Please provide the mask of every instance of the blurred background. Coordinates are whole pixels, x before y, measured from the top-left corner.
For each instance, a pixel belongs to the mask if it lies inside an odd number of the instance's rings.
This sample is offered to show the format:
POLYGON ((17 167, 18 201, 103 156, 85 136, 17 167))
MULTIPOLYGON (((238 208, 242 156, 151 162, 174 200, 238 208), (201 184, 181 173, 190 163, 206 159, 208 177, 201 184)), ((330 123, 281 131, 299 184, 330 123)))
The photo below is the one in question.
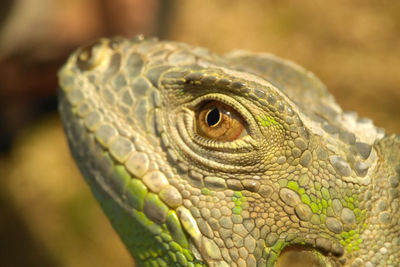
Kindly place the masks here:
POLYGON ((1 0, 0 5, 0 266, 46 266, 57 267, 132 266, 132 260, 96 203, 72 161, 57 113, 56 90, 57 86, 56 73, 71 51, 77 47, 99 37, 112 35, 133 36, 140 33, 207 47, 216 52, 228 52, 236 47, 259 52, 269 52, 294 61, 314 72, 328 87, 343 109, 357 111, 359 116, 372 118, 377 126, 385 128, 388 133, 400 132, 400 1, 384 0, 339 0, 335 1, 297 0, 255 0, 249 1, 227 0, 52 0, 1 0))

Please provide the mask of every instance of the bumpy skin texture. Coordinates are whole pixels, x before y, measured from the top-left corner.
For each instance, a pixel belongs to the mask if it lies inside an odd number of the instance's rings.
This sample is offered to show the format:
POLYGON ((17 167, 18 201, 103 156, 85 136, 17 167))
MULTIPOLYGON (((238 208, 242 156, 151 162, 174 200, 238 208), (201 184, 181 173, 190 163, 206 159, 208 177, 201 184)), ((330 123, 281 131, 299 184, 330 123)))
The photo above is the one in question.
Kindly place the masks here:
POLYGON ((303 260, 306 266, 400 266, 400 223, 399 206, 400 136, 387 136, 367 119, 359 119, 355 113, 343 112, 323 85, 314 75, 295 64, 270 55, 238 51, 222 56, 214 54, 205 49, 175 42, 163 42, 139 37, 131 40, 119 38, 102 39, 91 45, 77 50, 60 71, 60 111, 73 156, 102 207, 139 266, 267 266, 286 265, 282 259, 285 254, 303 260), (210 101, 222 102, 237 112, 244 122, 245 133, 233 140, 223 141, 205 137, 198 133, 198 112, 210 101))

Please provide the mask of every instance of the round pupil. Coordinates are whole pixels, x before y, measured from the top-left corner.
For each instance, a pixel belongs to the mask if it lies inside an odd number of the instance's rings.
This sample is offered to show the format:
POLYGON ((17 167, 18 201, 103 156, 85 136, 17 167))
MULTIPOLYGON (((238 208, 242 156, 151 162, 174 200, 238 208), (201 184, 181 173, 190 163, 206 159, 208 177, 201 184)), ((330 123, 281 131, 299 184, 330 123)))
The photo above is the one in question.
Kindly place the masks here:
POLYGON ((220 113, 218 109, 219 108, 214 108, 207 114, 206 121, 208 126, 211 127, 217 125, 220 120, 220 113))

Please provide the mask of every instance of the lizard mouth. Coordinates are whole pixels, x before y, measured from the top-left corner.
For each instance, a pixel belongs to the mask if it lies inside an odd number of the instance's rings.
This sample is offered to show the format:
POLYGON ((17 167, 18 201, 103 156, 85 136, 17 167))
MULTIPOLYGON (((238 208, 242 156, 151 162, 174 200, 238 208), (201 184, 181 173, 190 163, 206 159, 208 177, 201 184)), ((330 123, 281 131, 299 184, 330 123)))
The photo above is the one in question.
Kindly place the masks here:
POLYGON ((287 247, 283 249, 278 258, 275 266, 278 267, 327 267, 334 266, 332 262, 323 254, 317 250, 312 248, 299 245, 293 245, 287 247))

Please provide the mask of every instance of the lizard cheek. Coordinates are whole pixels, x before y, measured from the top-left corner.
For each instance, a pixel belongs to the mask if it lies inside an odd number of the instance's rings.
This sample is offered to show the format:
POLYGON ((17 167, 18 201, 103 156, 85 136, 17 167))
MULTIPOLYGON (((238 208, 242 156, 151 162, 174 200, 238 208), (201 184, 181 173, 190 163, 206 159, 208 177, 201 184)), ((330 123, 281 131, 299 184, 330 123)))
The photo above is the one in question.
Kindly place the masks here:
POLYGON ((247 135, 244 119, 240 116, 241 115, 230 106, 218 101, 210 101, 202 105, 201 104, 196 113, 196 130, 197 134, 209 139, 220 141, 232 141, 237 139, 243 136, 247 135))
POLYGON ((319 252, 315 250, 309 248, 298 246, 289 246, 283 250, 281 254, 278 258, 276 265, 276 267, 298 267, 309 266, 318 267, 331 266, 332 263, 323 255, 319 252))

